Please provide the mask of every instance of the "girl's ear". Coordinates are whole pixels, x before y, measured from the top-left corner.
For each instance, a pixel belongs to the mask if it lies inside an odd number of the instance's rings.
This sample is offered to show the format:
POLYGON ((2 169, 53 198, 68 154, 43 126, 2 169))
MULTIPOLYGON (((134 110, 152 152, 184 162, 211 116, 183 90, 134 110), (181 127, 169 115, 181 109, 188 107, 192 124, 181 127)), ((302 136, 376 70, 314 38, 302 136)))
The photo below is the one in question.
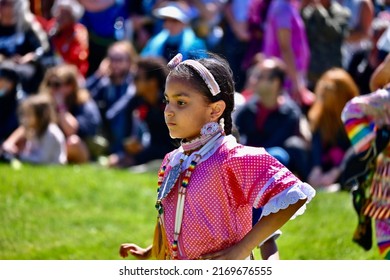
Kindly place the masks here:
POLYGON ((222 100, 218 100, 220 101, 215 102, 210 105, 211 107, 211 111, 210 118, 211 116, 211 121, 216 122, 218 122, 219 118, 221 117, 225 110, 226 106, 225 102, 222 100))

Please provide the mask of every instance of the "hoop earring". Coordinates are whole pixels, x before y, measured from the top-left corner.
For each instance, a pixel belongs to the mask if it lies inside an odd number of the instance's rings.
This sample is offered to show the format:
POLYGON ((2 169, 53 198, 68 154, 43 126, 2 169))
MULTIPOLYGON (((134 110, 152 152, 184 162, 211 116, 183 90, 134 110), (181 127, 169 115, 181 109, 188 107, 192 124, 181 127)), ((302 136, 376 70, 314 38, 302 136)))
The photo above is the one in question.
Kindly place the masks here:
POLYGON ((213 135, 218 132, 221 132, 224 130, 221 131, 221 126, 216 122, 209 122, 204 125, 201 130, 201 135, 204 136, 213 135))

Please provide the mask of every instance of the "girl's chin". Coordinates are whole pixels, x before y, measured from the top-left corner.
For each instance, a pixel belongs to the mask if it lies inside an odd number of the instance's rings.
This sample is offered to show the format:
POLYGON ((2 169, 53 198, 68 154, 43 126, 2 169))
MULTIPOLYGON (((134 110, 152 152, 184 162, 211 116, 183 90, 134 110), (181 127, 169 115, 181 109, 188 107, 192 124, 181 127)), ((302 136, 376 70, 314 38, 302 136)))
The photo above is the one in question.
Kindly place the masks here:
POLYGON ((169 129, 169 134, 172 139, 183 139, 182 134, 177 132, 175 129, 169 129))
POLYGON ((189 141, 194 139, 200 136, 200 131, 199 134, 194 135, 190 135, 185 133, 180 133, 173 127, 168 127, 170 137, 173 139, 186 139, 186 141, 189 141))
POLYGON ((185 141, 190 141, 198 137, 199 136, 193 137, 187 137, 182 135, 171 133, 170 132, 170 137, 173 139, 183 139, 185 141))
POLYGON ((174 133, 170 133, 170 137, 173 139, 180 139, 182 138, 178 135, 174 133))

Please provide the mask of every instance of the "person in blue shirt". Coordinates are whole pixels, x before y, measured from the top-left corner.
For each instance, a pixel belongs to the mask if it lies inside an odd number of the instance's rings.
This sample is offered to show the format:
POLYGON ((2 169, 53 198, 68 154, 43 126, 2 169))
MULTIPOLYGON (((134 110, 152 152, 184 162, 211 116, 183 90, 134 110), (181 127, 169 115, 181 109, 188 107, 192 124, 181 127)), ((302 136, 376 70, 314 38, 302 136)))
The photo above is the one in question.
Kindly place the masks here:
POLYGON ((127 125, 128 119, 125 112, 125 108, 135 95, 134 72, 135 62, 138 56, 133 45, 129 41, 122 40, 113 43, 108 49, 106 57, 102 62, 98 70, 86 80, 86 86, 98 106, 102 119, 102 129, 100 133, 108 142, 108 153, 117 153, 123 151, 122 143, 125 136, 125 128, 127 125))
POLYGON ((127 115, 127 125, 124 130, 126 137, 122 143, 123 151, 112 154, 108 157, 108 165, 111 167, 118 167, 122 168, 137 165, 146 164, 155 160, 162 160, 167 152, 171 151, 176 147, 173 139, 169 135, 168 127, 165 125, 164 112, 165 107, 164 98, 165 81, 168 73, 165 60, 160 57, 144 57, 137 60, 137 69, 135 77, 136 94, 127 105, 125 111, 127 115))
POLYGON ((167 2, 162 6, 153 10, 153 15, 163 21, 163 27, 161 31, 151 37, 141 51, 140 56, 160 56, 164 58, 168 61, 176 54, 179 52, 183 55, 183 59, 198 57, 203 55, 207 49, 206 43, 196 35, 190 24, 191 18, 187 10, 188 6, 183 2, 178 1, 176 2, 167 2))

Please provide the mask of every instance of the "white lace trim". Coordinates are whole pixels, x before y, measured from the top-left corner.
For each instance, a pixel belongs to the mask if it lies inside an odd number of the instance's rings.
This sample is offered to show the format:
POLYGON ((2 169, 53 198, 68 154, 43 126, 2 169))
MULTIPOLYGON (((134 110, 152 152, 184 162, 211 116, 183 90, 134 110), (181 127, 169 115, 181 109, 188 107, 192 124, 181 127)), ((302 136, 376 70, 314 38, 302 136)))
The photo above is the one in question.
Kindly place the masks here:
POLYGON ((286 209, 290 205, 295 204, 298 200, 307 198, 306 203, 290 218, 291 220, 304 213, 306 209, 306 204, 310 202, 313 197, 315 196, 316 192, 309 184, 305 183, 298 183, 293 186, 283 191, 271 199, 264 207, 262 213, 262 217, 270 214, 271 213, 275 213, 282 209, 286 209))

